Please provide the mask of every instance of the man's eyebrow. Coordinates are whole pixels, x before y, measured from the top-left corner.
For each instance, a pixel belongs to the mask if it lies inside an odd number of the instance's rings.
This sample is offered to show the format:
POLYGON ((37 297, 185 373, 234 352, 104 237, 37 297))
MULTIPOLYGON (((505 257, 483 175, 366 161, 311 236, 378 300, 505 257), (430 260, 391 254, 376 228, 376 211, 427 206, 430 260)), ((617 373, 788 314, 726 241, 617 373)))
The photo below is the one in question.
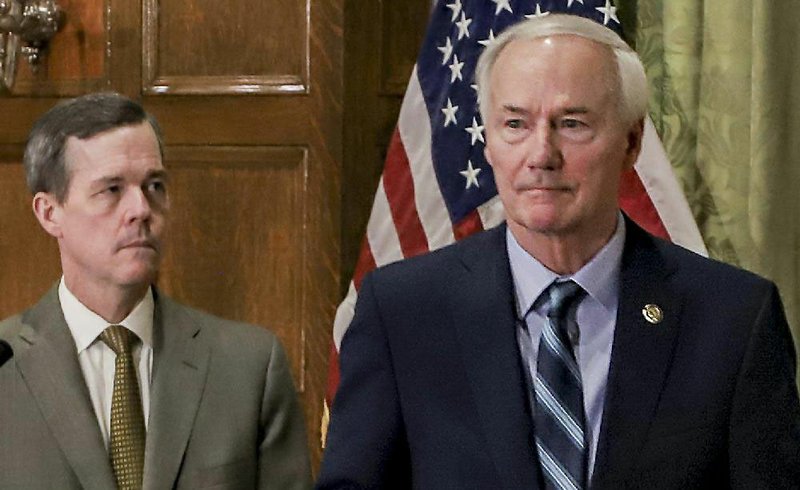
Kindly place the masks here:
POLYGON ((573 114, 586 114, 590 112, 589 108, 588 108, 584 106, 578 106, 576 107, 568 107, 564 109, 564 114, 570 115, 573 114))
POLYGON ((525 115, 529 114, 529 111, 521 107, 511 104, 504 104, 502 107, 503 111, 521 115, 525 115))
POLYGON ((114 175, 104 175, 106 176, 101 176, 93 180, 91 183, 92 186, 102 186, 119 183, 123 181, 122 177, 114 175))
MULTIPOLYGON (((511 104, 504 104, 502 107, 503 111, 515 114, 524 115, 528 115, 529 111, 521 107, 511 104)), ((584 106, 578 106, 574 107, 567 107, 562 110, 562 113, 567 115, 578 114, 586 114, 590 112, 589 108, 584 106)))
POLYGON ((152 179, 156 178, 157 179, 168 180, 168 174, 166 170, 164 169, 155 169, 157 170, 152 170, 147 173, 147 177, 148 179, 152 179))

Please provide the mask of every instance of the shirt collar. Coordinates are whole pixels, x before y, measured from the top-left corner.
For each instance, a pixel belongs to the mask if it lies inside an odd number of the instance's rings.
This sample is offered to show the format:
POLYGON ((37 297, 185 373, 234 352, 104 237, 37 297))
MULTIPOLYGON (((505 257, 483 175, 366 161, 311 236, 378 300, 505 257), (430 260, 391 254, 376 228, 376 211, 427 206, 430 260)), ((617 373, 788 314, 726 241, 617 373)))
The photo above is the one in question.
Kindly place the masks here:
MULTIPOLYGON (((101 317, 81 303, 67 287, 62 276, 58 290, 59 298, 64 317, 75 342, 78 354, 87 349, 110 324, 101 317)), ((124 326, 136 334, 143 344, 152 348, 154 304, 152 288, 148 288, 144 296, 125 319, 118 323, 124 326)))
POLYGON ((507 226, 506 228, 507 248, 514 285, 519 317, 523 317, 543 291, 556 279, 572 279, 582 287, 588 294, 610 311, 615 310, 618 294, 619 273, 624 246, 626 225, 623 216, 619 212, 616 228, 611 238, 590 261, 574 274, 570 276, 560 276, 549 269, 522 248, 507 226))

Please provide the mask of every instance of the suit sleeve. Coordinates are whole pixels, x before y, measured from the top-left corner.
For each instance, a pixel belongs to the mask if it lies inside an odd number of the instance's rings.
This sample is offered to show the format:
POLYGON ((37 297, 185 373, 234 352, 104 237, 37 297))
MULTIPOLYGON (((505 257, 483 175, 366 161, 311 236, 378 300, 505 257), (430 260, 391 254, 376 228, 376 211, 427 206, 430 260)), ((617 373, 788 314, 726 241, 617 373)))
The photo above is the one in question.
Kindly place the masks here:
POLYGON ((258 470, 258 489, 306 489, 311 487, 311 475, 303 413, 299 405, 288 362, 286 355, 279 341, 274 339, 269 361, 261 415, 262 434, 259 447, 258 470))
POLYGON ((797 488, 800 483, 800 405, 795 378, 796 362, 794 347, 777 289, 773 285, 766 296, 753 328, 739 374, 735 390, 729 429, 730 439, 730 471, 732 488, 761 488, 779 489, 797 488))
POLYGON ((390 347, 375 292, 373 276, 367 276, 360 290, 353 319, 343 339, 340 351, 340 384, 335 397, 323 460, 317 488, 326 489, 406 488, 410 487, 408 456, 390 347))

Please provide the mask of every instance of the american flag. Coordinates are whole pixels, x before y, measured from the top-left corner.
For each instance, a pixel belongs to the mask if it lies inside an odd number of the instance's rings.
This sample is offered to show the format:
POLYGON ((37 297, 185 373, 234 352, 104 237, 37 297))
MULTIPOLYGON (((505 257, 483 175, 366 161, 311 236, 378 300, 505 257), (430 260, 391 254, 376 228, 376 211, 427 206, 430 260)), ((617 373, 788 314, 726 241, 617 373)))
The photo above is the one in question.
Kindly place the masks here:
MULTIPOLYGON (((506 27, 523 19, 559 12, 583 16, 601 23, 621 34, 621 27, 616 8, 610 0, 439 0, 434 5, 425 39, 403 101, 397 126, 390 143, 382 176, 375 197, 366 233, 349 291, 336 313, 322 429, 323 447, 329 408, 339 382, 338 350, 342 338, 352 319, 358 289, 365 274, 376 267, 443 247, 471 234, 500 224, 504 218, 491 169, 484 157, 484 128, 477 106, 477 89, 473 77, 480 52, 506 27)), ((619 204, 629 216, 650 232, 703 254, 707 253, 691 212, 652 124, 648 118, 641 153, 633 171, 625 175, 619 204)))

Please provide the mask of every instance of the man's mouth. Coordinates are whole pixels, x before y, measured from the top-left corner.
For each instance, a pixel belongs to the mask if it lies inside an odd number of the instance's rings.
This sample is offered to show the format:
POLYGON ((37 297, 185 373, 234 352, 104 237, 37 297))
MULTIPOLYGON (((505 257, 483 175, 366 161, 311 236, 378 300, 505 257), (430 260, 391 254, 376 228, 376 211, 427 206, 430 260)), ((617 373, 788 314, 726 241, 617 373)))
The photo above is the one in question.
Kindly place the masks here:
POLYGON ((137 239, 126 243, 120 247, 121 249, 134 248, 149 248, 157 251, 158 249, 154 241, 149 239, 137 239))

